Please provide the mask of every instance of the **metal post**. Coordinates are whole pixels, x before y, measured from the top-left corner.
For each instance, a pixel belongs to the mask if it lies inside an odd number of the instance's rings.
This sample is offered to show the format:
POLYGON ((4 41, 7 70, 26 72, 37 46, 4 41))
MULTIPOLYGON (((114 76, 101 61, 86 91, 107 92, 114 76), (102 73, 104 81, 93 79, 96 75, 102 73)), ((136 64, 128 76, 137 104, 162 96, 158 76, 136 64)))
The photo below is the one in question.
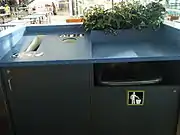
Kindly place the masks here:
POLYGON ((178 4, 178 0, 175 0, 174 7, 174 9, 177 9, 178 4))
POLYGON ((76 9, 76 16, 78 16, 78 0, 76 0, 75 3, 76 7, 75 5, 76 9))
POLYGON ((112 0, 112 10, 114 6, 114 0, 112 0))

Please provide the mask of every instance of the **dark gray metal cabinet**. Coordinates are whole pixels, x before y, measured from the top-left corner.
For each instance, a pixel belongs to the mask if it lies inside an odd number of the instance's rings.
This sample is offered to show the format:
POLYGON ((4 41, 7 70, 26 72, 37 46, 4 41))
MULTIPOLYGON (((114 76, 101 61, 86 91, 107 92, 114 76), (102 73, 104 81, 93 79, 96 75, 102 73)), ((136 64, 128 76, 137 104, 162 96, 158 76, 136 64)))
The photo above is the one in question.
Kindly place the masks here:
POLYGON ((175 135, 177 130, 178 108, 178 98, 179 88, 171 86, 141 86, 137 87, 94 87, 92 95, 92 113, 93 135, 150 135, 175 135), (127 106, 127 90, 145 90, 145 95, 144 106, 127 106))
POLYGON ((4 96, 2 90, 2 86, 0 89, 0 135, 9 135, 13 132, 10 131, 10 124, 9 117, 6 104, 4 96))
POLYGON ((180 112, 179 114, 178 123, 177 130, 177 134, 175 135, 179 135, 180 133, 180 112))
POLYGON ((7 85, 7 96, 10 102, 11 113, 14 123, 16 130, 16 135, 47 135, 54 134, 69 135, 73 134, 84 135, 88 134, 90 105, 90 79, 92 74, 91 71, 92 67, 89 65, 84 64, 84 65, 78 64, 80 65, 64 65, 41 67, 26 67, 10 68, 4 69, 7 85))

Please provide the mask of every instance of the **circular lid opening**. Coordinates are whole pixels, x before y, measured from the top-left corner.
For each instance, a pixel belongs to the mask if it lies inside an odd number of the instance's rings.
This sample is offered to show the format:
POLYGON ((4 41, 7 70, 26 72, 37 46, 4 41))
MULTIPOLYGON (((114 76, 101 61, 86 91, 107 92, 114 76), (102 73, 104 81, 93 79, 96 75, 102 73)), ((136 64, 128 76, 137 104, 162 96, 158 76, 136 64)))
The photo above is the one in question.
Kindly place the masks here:
POLYGON ((66 37, 68 38, 63 38, 62 41, 68 43, 72 43, 76 41, 77 39, 73 37, 66 37))

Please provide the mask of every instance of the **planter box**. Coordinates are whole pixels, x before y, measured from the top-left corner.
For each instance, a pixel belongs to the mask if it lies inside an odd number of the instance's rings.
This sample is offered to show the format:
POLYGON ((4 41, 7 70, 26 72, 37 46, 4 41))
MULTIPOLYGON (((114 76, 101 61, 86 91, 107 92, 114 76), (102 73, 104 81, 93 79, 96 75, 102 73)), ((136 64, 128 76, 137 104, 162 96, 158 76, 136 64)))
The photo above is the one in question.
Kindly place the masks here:
POLYGON ((167 19, 171 21, 176 20, 180 19, 179 18, 179 16, 177 16, 169 15, 167 19))
POLYGON ((96 30, 91 31, 90 36, 90 37, 92 44, 99 43, 104 43, 102 44, 108 43, 106 44, 113 43, 126 43, 143 42, 152 41, 155 36, 155 33, 157 33, 157 31, 153 31, 152 29, 145 29, 142 31, 141 31, 130 29, 126 30, 118 30, 118 35, 116 35, 116 36, 109 33, 110 34, 105 34, 105 32, 104 31, 100 31, 96 30))
POLYGON ((65 22, 70 23, 79 23, 84 21, 84 19, 82 18, 70 18, 65 20, 67 21, 65 22))

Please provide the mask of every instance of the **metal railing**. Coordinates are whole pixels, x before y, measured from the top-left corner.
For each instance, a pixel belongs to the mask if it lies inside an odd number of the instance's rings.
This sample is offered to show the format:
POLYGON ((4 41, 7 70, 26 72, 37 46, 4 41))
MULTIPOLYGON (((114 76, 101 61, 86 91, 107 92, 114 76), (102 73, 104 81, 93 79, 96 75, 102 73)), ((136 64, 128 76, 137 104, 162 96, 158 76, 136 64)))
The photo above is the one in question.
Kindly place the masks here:
POLYGON ((170 3, 168 6, 169 9, 180 9, 180 3, 170 3))
POLYGON ((0 32, 1 32, 8 29, 16 26, 17 25, 5 24, 0 24, 0 32))

